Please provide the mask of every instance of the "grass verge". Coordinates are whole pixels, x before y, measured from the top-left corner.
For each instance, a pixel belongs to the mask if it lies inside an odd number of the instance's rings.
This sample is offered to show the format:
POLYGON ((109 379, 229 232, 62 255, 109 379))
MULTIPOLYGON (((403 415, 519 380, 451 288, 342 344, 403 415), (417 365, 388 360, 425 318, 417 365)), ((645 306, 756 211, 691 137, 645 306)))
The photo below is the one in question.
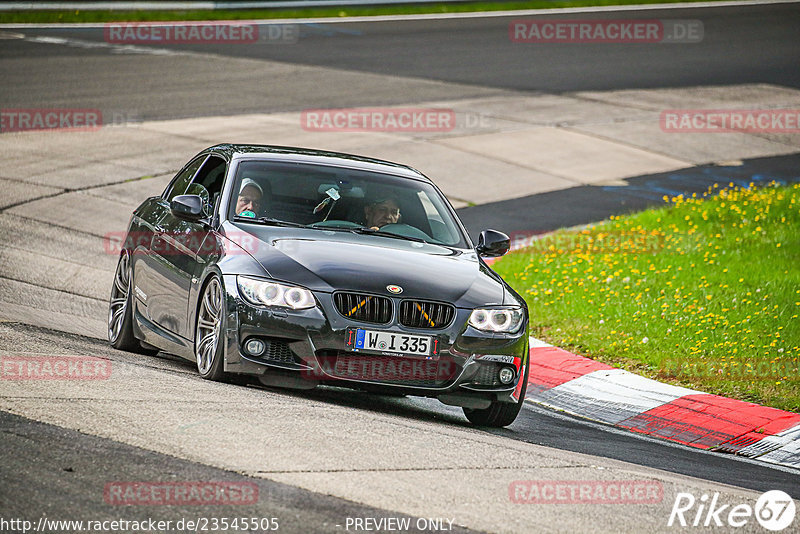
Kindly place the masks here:
POLYGON ((435 13, 450 13, 579 7, 668 3, 688 3, 708 0, 528 0, 505 2, 479 2, 389 5, 385 6, 359 7, 330 7, 295 9, 223 10, 154 11, 150 10, 128 11, 95 10, 89 11, 45 10, 6 12, 0 12, 0 23, 46 23, 168 21, 221 20, 245 20, 360 16, 435 13))
POLYGON ((626 216, 619 216, 581 230, 557 232, 535 242, 532 247, 508 254, 493 267, 526 298, 529 304, 533 334, 563 348, 665 382, 796 412, 800 411, 800 319, 800 185, 739 188, 730 183, 730 188, 711 190, 700 197, 666 199, 668 205, 626 216))

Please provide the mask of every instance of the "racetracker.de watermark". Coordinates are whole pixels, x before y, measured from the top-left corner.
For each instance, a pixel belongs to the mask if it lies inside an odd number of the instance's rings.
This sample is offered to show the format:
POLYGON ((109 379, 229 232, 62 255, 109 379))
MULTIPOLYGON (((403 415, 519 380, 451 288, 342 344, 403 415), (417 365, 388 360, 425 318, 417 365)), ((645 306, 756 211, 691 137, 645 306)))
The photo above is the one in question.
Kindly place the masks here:
POLYGON ((113 44, 133 44, 137 45, 148 44, 295 44, 299 39, 299 24, 260 24, 216 21, 206 22, 108 23, 104 26, 104 41, 113 44))
POLYGON ((175 482, 133 482, 117 481, 104 484, 104 501, 111 505, 142 505, 146 506, 163 505, 175 506, 196 505, 247 505, 257 503, 259 495, 259 487, 254 483, 244 482, 197 481, 175 482))
POLYGON ((374 131, 389 132, 450 132, 456 127, 456 112, 451 109, 417 108, 342 108, 340 109, 314 109, 304 110, 301 114, 301 127, 308 131, 347 132, 370 132, 374 131))
POLYGON ((774 360, 742 363, 736 362, 729 362, 685 361, 677 359, 665 359, 658 368, 661 374, 672 377, 690 379, 703 379, 709 381, 744 382, 796 380, 800 379, 800 365, 796 362, 774 360))
POLYGON ((92 131, 100 129, 103 124, 102 112, 97 109, 48 108, 9 108, 0 110, 0 132, 17 132, 35 130, 59 130, 82 131, 92 131))
POLYGON ((660 126, 662 131, 670 133, 800 133, 800 109, 753 109, 749 110, 715 109, 673 109, 661 111, 660 119, 660 126))
POLYGON ((156 233, 150 232, 129 232, 119 231, 109 232, 104 235, 103 244, 105 253, 116 256, 124 250, 128 250, 133 254, 153 254, 161 256, 190 255, 197 254, 201 255, 222 254, 228 255, 247 254, 255 254, 263 243, 251 233, 230 231, 222 235, 212 231, 202 231, 170 232, 159 233, 156 239, 156 233))
POLYGON ((629 231, 614 230, 587 234, 581 232, 575 233, 552 233, 529 231, 519 231, 509 233, 511 245, 511 250, 525 249, 528 253, 555 254, 642 254, 654 253, 664 250, 666 245, 663 235, 629 231))
POLYGON ((659 481, 647 480, 522 480, 512 482, 509 486, 509 499, 516 504, 651 504, 660 503, 663 499, 663 486, 659 481))
POLYGON ((443 382, 455 379, 460 369, 453 360, 448 358, 415 358, 394 356, 386 357, 353 354, 347 356, 319 358, 320 366, 313 369, 306 370, 301 373, 305 379, 314 380, 361 380, 393 383, 404 383, 410 381, 443 382))
POLYGON ((141 123, 141 118, 137 113, 117 111, 103 112, 98 109, 44 108, 24 108, 10 109, 0 109, 0 133, 49 130, 68 131, 97 131, 104 127, 115 127, 128 126, 141 123))
POLYGON ((648 20, 571 20, 549 19, 518 19, 509 23, 509 39, 515 43, 622 43, 626 44, 647 43, 700 43, 703 39, 705 29, 701 20, 692 20, 652 19, 648 20))
POLYGON ((0 356, 0 380, 102 380, 109 379, 111 375, 111 361, 99 358, 84 356, 0 356))

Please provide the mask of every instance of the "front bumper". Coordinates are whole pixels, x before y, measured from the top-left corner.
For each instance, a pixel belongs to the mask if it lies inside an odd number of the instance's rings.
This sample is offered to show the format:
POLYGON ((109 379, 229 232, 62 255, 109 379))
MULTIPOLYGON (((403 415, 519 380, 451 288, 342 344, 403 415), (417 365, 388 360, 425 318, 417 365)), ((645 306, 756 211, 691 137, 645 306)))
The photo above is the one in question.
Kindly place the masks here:
POLYGON ((477 331, 467 324, 471 309, 456 309, 455 318, 447 329, 432 330, 404 327, 394 320, 386 325, 362 323, 343 317, 335 308, 331 293, 314 292, 319 306, 305 310, 287 310, 254 306, 243 300, 239 295, 235 276, 224 276, 227 312, 224 368, 226 372, 259 375, 274 373, 295 375, 305 381, 374 391, 442 398, 443 402, 464 405, 462 397, 504 402, 517 402, 528 361, 528 317, 517 334, 494 334, 477 331), (436 354, 426 357, 357 352, 347 345, 355 328, 432 337, 436 340, 436 354), (247 353, 244 343, 256 337, 265 343, 266 349, 258 356, 247 353), (502 367, 513 367, 515 379, 507 384, 501 384, 498 374, 502 367))

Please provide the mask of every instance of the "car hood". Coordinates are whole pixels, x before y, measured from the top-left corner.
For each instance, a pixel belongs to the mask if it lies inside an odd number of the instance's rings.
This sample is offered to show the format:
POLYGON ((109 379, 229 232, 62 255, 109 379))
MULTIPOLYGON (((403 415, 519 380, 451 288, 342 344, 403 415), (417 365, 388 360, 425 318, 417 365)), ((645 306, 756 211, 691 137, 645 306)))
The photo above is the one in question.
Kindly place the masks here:
POLYGON ((503 304, 507 297, 504 284, 500 278, 480 261, 474 251, 457 249, 399 239, 334 231, 265 227, 242 225, 238 230, 245 230, 257 239, 257 245, 247 250, 262 266, 270 278, 293 283, 318 291, 348 290, 392 296, 386 286, 395 285, 402 287, 402 297, 445 301, 466 308, 490 304, 503 304))

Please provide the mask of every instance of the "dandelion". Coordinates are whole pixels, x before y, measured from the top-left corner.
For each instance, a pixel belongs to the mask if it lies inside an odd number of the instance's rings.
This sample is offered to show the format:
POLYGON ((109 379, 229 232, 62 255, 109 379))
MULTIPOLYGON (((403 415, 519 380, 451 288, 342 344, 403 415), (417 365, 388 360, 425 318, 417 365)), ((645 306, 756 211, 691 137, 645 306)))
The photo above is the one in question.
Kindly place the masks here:
MULTIPOLYGON (((576 352, 602 358, 641 359, 642 354, 630 349, 647 343, 650 350, 668 350, 671 357, 701 358, 716 375, 720 368, 742 369, 747 361, 754 365, 766 358, 781 366, 791 360, 796 370, 800 356, 800 333, 795 326, 800 312, 800 289, 782 243, 800 224, 800 184, 784 187, 754 188, 738 187, 726 188, 722 185, 696 197, 670 197, 667 205, 645 215, 615 216, 608 221, 580 229, 578 239, 563 239, 571 233, 558 233, 559 239, 538 243, 536 252, 510 268, 530 306, 532 326, 545 327, 554 338, 550 341, 570 344, 576 352), (613 323, 615 330, 610 336, 603 325, 613 323), (660 342, 649 346, 650 334, 660 342), (634 333, 642 328, 648 335, 634 333)), ((793 371, 791 379, 776 376, 772 381, 742 382, 748 399, 795 411, 800 408, 799 372, 793 371)), ((706 384, 697 383, 709 392, 732 395, 729 389, 719 389, 719 381, 706 384)))

